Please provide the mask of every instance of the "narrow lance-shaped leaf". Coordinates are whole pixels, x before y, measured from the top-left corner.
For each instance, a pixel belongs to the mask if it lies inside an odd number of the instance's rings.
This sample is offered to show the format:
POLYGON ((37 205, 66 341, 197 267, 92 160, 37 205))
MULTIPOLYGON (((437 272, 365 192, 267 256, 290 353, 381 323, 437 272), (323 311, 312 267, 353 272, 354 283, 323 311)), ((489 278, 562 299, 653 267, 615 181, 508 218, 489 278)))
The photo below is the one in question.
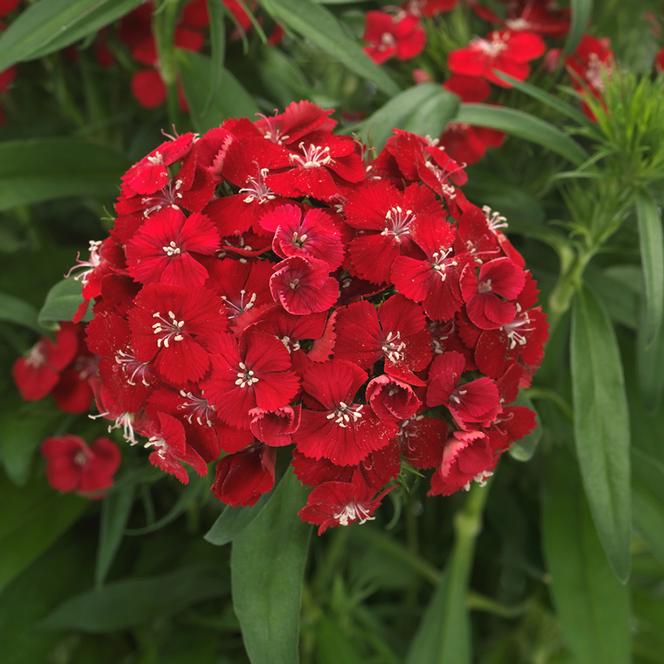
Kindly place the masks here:
POLYGON ((278 23, 302 36, 317 46, 328 55, 345 66, 356 74, 372 82, 382 91, 389 95, 396 95, 399 91, 398 87, 382 68, 371 61, 357 42, 347 35, 343 27, 326 8, 309 0, 260 0, 261 5, 278 23))
POLYGON ((379 149, 383 147, 395 127, 425 136, 438 137, 449 120, 454 117, 459 105, 458 98, 440 86, 432 83, 426 83, 409 88, 388 101, 384 106, 375 112, 361 124, 360 133, 365 141, 379 149))
POLYGON ((134 485, 130 484, 126 486, 120 491, 113 492, 103 500, 101 514, 100 529, 95 572, 95 584, 102 587, 120 545, 131 511, 134 495, 134 485))
POLYGON ((213 545, 221 546, 231 542, 260 514, 267 504, 273 494, 265 494, 254 505, 245 507, 239 507, 227 506, 203 538, 213 545))
POLYGON ((210 20, 211 64, 210 69, 209 88, 208 95, 201 112, 204 117, 211 109, 215 95, 220 88, 221 83, 224 71, 223 65, 225 57, 225 36, 224 5, 216 0, 206 0, 208 13, 210 20))
POLYGON ((571 14, 571 23, 564 49, 566 53, 572 53, 578 45, 590 21, 592 10, 592 0, 570 0, 571 14))
POLYGON ((73 279, 63 279, 55 284, 48 293, 43 306, 39 313, 38 320, 41 325, 62 321, 70 321, 80 305, 83 301, 81 284, 77 281, 73 279))
POLYGON ((63 48, 95 32, 119 18, 141 4, 143 0, 40 0, 31 4, 12 22, 0 38, 0 71, 18 62, 39 58, 63 48))
POLYGON ((303 578, 308 549, 311 527, 300 521, 297 512, 304 504, 306 493, 292 472, 287 471, 261 514, 233 540, 231 559, 231 579, 234 611, 240 623, 246 649, 252 664, 296 664, 298 660, 299 630, 303 578))
POLYGON ((578 143, 553 125, 530 114, 513 109, 484 104, 470 103, 462 103, 455 121, 461 122, 473 125, 493 128, 540 145, 577 165, 581 164, 589 157, 578 143))
POLYGON ((21 205, 25 205, 72 196, 97 196, 112 197, 117 193, 119 177, 129 164, 126 158, 113 150, 75 138, 47 138, 0 142, 0 212, 21 205))
POLYGON ((32 305, 8 294, 0 293, 0 321, 13 323, 40 332, 41 330, 37 320, 37 312, 32 305))
POLYGON ((551 581, 551 589, 563 637, 572 651, 578 664, 628 664, 631 660, 629 590, 616 579, 607 561, 597 536, 572 456, 562 449, 555 449, 545 461, 546 477, 543 494, 542 532, 544 552, 551 581))
POLYGON ((630 467, 630 439, 629 420, 622 365, 614 330, 606 311, 589 288, 584 287, 574 300, 571 347, 571 363, 573 390, 575 443, 584 487, 600 540, 610 563, 619 579, 624 581, 629 577, 630 562, 631 510, 630 467))

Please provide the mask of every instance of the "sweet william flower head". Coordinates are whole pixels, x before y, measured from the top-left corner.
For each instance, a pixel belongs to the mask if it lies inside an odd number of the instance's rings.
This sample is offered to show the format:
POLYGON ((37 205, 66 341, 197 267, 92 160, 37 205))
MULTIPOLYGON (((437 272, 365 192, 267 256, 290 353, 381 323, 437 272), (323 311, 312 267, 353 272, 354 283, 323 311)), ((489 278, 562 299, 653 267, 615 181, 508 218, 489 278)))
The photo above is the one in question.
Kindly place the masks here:
MULTIPOLYGON (((185 484, 191 471, 203 476, 214 462, 213 496, 231 505, 252 505, 277 483, 276 453, 291 460, 298 479, 312 490, 299 516, 324 530, 372 521, 384 495, 394 489, 405 465, 431 476, 431 493, 446 495, 487 477, 511 443, 529 431, 535 416, 512 403, 538 368, 547 334, 546 319, 537 304, 537 287, 522 257, 504 234, 505 219, 497 212, 476 207, 464 197, 465 168, 436 141, 397 130, 376 157, 351 137, 335 135, 332 113, 309 102, 297 102, 267 117, 230 120, 202 135, 184 134, 165 141, 123 175, 115 225, 72 274, 85 277, 94 315, 84 334, 89 352, 67 351, 65 330, 16 363, 15 377, 26 398, 42 398, 64 377, 62 391, 75 406, 83 403, 82 392, 69 379, 81 356, 95 369, 88 378, 100 416, 131 445, 144 448, 150 463, 185 484)), ((385 15, 403 45, 417 33, 418 17, 449 3, 409 3, 414 9, 385 15)), ((503 37, 512 51, 526 32, 503 37)), ((77 489, 78 475, 69 471, 66 484, 77 489)), ((489 84, 475 77, 478 89, 489 84)))

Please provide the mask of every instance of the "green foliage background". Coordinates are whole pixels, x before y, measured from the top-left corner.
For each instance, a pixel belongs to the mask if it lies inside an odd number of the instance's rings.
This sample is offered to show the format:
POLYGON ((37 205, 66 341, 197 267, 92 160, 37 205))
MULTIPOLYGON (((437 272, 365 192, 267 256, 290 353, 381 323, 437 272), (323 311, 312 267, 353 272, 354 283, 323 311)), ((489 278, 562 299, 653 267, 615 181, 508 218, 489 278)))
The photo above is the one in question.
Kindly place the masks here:
MULTIPOLYGON (((209 1, 212 20, 207 55, 191 55, 170 46, 180 3, 161 0, 154 15, 162 75, 170 88, 166 111, 144 112, 127 99, 129 60, 116 48, 119 67, 101 71, 90 50, 93 33, 138 5, 138 0, 36 0, 0 38, 0 70, 19 61, 21 74, 9 102, 8 123, 0 128, 0 364, 0 506, 0 639, 3 662, 280 663, 442 663, 661 663, 664 644, 664 245, 659 207, 664 193, 664 81, 650 73, 656 48, 644 13, 661 11, 658 1, 572 0, 574 19, 566 47, 572 51, 590 17, 592 34, 610 36, 622 67, 607 83, 604 106, 592 103, 597 122, 589 123, 563 75, 537 70, 528 82, 500 95, 501 108, 460 102, 435 84, 413 87, 406 67, 378 68, 360 50, 363 12, 382 3, 332 0, 260 0, 260 12, 287 29, 282 46, 270 47, 258 22, 251 35, 229 43, 230 16, 209 1), (470 171, 469 197, 507 215, 513 239, 541 284, 553 331, 543 368, 524 398, 538 410, 541 426, 504 461, 490 486, 446 499, 424 499, 424 482, 412 481, 374 523, 337 530, 319 539, 294 517, 302 490, 289 474, 255 508, 225 511, 208 495, 208 480, 195 480, 184 490, 151 468, 140 454, 126 453, 121 478, 104 502, 93 503, 49 491, 36 452, 45 435, 69 431, 92 438, 102 425, 62 415, 49 403, 21 404, 8 373, 12 362, 42 332, 73 313, 80 297, 76 283, 59 282, 77 251, 106 232, 120 173, 159 141, 162 126, 203 131, 227 117, 271 111, 301 97, 339 109, 342 128, 380 146, 394 126, 436 136, 451 119, 503 129, 511 138, 470 171), (181 78, 191 113, 178 109, 176 85, 181 78), (74 64, 60 50, 75 43, 79 57, 74 64)), ((479 27, 466 7, 427 24, 429 47, 418 63, 443 80, 447 51, 465 43, 479 27)))

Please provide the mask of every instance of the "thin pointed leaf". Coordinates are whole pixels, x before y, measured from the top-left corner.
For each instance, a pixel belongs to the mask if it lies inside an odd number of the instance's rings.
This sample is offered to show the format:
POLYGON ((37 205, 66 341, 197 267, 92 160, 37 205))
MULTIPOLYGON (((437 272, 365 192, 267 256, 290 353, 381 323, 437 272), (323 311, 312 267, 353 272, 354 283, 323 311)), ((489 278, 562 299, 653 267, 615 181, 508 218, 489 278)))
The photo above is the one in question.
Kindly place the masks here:
POLYGON ((103 585, 110 568, 121 543, 130 514, 134 497, 134 485, 128 485, 121 491, 113 492, 105 498, 102 504, 100 526, 100 531, 95 572, 95 584, 99 587, 103 585))
POLYGON ((571 363, 573 390, 575 443, 584 487, 600 540, 611 565, 620 581, 628 579, 630 568, 631 506, 630 471, 630 440, 629 419, 621 358, 612 324, 604 308, 587 286, 580 291, 574 301, 571 346, 571 363))
POLYGON ((456 114, 459 104, 458 98, 440 86, 432 83, 427 83, 409 88, 391 99, 362 123, 360 129, 360 135, 370 144, 381 149, 395 127, 425 136, 439 137, 449 120, 456 114))
POLYGON ((634 449, 632 458, 634 479, 633 484, 634 518, 635 528, 647 543, 654 555, 664 564, 664 485, 662 481, 664 477, 664 464, 650 455, 638 449, 634 449))
POLYGON ((207 98, 200 113, 204 116, 210 112, 216 92, 220 89, 224 71, 225 47, 226 38, 225 33, 224 6, 217 0, 206 0, 209 19, 211 51, 211 59, 209 86, 207 98))
POLYGON ((570 0, 571 14, 571 22, 564 49, 566 53, 571 53, 575 51, 590 21, 593 5, 592 0, 570 0))
POLYGON ((234 611, 240 623, 246 649, 252 664, 296 664, 298 660, 301 603, 304 569, 306 564, 311 527, 300 521, 296 513, 305 503, 306 492, 292 472, 288 471, 279 484, 265 509, 233 542, 231 557, 231 579, 234 611))
POLYGON ((259 110, 253 98, 230 72, 219 65, 221 72, 218 86, 213 92, 212 102, 208 104, 209 86, 213 67, 210 59, 197 53, 186 51, 179 51, 185 94, 191 110, 192 121, 196 130, 202 132, 219 125, 224 120, 230 117, 241 117, 253 115, 259 110))
POLYGON ((10 24, 0 38, 0 72, 18 62, 40 58, 76 42, 104 27, 140 5, 144 0, 41 0, 30 5, 15 19, 10 24))
POLYGON ((237 507, 227 506, 203 538, 213 545, 221 546, 232 542, 261 512, 266 506, 272 494, 264 494, 255 505, 248 507, 237 507))
POLYGON ((324 52, 359 76, 374 83, 382 91, 391 96, 398 94, 399 89, 395 82, 388 76, 385 69, 373 63, 356 41, 350 37, 334 15, 322 6, 307 0, 260 0, 260 3, 276 22, 297 33, 317 46, 324 52))
POLYGON ((521 138, 540 145, 577 165, 584 163, 588 156, 578 143, 553 125, 530 114, 513 109, 485 104, 467 103, 462 103, 455 121, 477 126, 494 128, 516 137, 521 138))
POLYGON ((495 69, 495 74, 500 78, 507 82, 514 88, 558 112, 563 115, 573 120, 580 125, 585 126, 590 124, 589 119, 581 112, 576 108, 564 101, 558 96, 551 94, 540 88, 524 81, 521 81, 495 69))
POLYGON ((542 522, 543 547, 551 582, 551 589, 563 636, 579 664, 628 664, 631 660, 629 590, 617 580, 608 564, 595 530, 574 462, 573 458, 562 449, 555 449, 544 465, 546 473, 542 502, 542 522))

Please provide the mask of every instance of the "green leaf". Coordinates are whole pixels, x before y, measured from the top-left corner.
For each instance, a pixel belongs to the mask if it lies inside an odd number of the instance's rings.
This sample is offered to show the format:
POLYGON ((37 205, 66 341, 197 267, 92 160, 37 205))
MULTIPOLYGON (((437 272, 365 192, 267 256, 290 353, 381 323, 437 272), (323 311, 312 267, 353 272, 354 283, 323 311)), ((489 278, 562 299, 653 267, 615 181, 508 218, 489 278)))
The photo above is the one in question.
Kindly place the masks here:
POLYGON ((201 115, 205 116, 211 111, 215 96, 218 90, 220 90, 224 71, 223 65, 225 57, 225 44, 226 40, 223 4, 215 0, 206 0, 209 19, 210 32, 211 52, 209 87, 207 98, 201 111, 201 115))
POLYGON ((257 112, 258 108, 253 98, 229 71, 218 64, 216 68, 220 69, 219 82, 213 93, 211 102, 208 103, 213 66, 209 58, 193 52, 180 50, 177 54, 181 61, 181 68, 186 98, 190 106, 193 124, 197 131, 202 132, 219 125, 224 120, 231 117, 251 117, 257 112))
POLYGON ((589 157, 580 145, 566 134, 551 124, 525 112, 509 108, 484 104, 468 103, 462 103, 455 121, 466 123, 471 125, 494 128, 516 137, 521 138, 540 145, 577 165, 581 165, 589 157))
POLYGON ((551 582, 551 589, 563 636, 580 664, 627 664, 631 662, 629 590, 617 580, 608 564, 597 537, 578 476, 573 457, 558 447, 549 455, 544 466, 546 473, 542 502, 543 507, 542 520, 543 547, 551 582))
POLYGON ((76 521, 87 505, 86 501, 76 496, 57 494, 48 486, 34 482, 27 487, 17 488, 6 480, 0 477, 0 504, 6 507, 0 511, 0 592, 12 578, 28 567, 37 557, 47 549, 76 521))
POLYGON ((589 119, 575 107, 562 100, 559 96, 554 95, 532 84, 517 79, 495 69, 495 74, 500 78, 507 82, 514 88, 547 106, 561 114, 573 120, 582 127, 590 124, 589 119))
POLYGON ((372 82, 382 91, 391 96, 398 95, 399 88, 386 72, 386 70, 373 63, 358 43, 347 34, 344 28, 334 16, 327 9, 308 0, 260 0, 260 3, 276 22, 297 33, 317 46, 328 55, 345 66, 359 76, 372 82))
POLYGON ((99 587, 103 585, 112 563, 119 548, 130 515, 134 497, 134 484, 128 484, 122 490, 110 493, 104 500, 102 504, 100 524, 100 530, 95 571, 95 584, 99 587))
POLYGON ((467 606, 468 587, 474 554, 476 537, 481 527, 481 515, 489 488, 474 486, 467 499, 464 508, 455 518, 455 544, 445 572, 424 614, 408 653, 406 664, 447 664, 451 662, 458 664, 468 664, 472 661, 470 623, 467 606))
POLYGON ((27 7, 9 26, 0 38, 0 72, 15 63, 38 58, 63 48, 99 30, 140 5, 143 0, 40 0, 27 7))
POLYGON ((233 541, 231 556, 231 579, 234 611, 241 625, 245 645, 251 664, 296 664, 298 660, 299 626, 304 570, 307 558, 311 527, 303 523, 297 516, 297 511, 305 504, 306 492, 292 472, 287 471, 264 510, 233 541))
POLYGON ((641 536, 647 543, 654 555, 664 564, 664 484, 662 480, 664 476, 664 465, 656 459, 640 450, 634 448, 632 457, 633 471, 633 508, 635 527, 641 536))
POLYGON ((120 176, 129 164, 126 158, 113 150, 75 138, 45 138, 0 142, 0 211, 23 205, 74 196, 94 196, 111 197, 117 193, 120 176))
POLYGON ((64 630, 75 630, 93 633, 107 633, 125 629, 146 623, 158 618, 174 614, 198 602, 223 595, 224 591, 223 575, 217 567, 199 565, 194 567, 188 567, 160 576, 130 579, 111 583, 79 595, 65 602, 55 609, 40 625, 43 629, 64 630))
POLYGON ((458 98, 440 86, 432 83, 425 83, 407 89, 394 97, 361 124, 360 133, 366 142, 381 150, 395 127, 425 136, 439 137, 449 120, 456 114, 459 104, 458 98))
POLYGON ((221 546, 231 542, 253 521, 254 521, 266 506, 273 494, 271 493, 262 496, 255 505, 248 507, 237 507, 227 506, 203 538, 213 545, 221 546))
POLYGON ((0 293, 0 321, 17 324, 28 328, 38 332, 42 331, 37 320, 37 312, 32 305, 9 294, 0 293))
POLYGON ((645 305, 646 311, 644 337, 645 343, 649 345, 655 343, 662 325, 664 314, 664 240, 662 230, 662 222, 660 212, 654 199, 649 195, 643 193, 637 196, 637 210, 643 277, 645 288, 645 305))
POLYGON ((45 409, 44 405, 40 403, 14 403, 4 400, 4 409, 0 416, 0 456, 8 477, 16 485, 23 486, 28 482, 32 460, 38 447, 44 439, 56 429, 58 422, 62 420, 62 414, 45 409))
POLYGON ((77 281, 73 279, 63 279, 55 284, 48 293, 38 316, 38 320, 41 325, 62 321, 70 321, 80 305, 83 301, 81 284, 77 281))
POLYGON ((613 327, 605 310, 592 292, 585 286, 574 300, 571 342, 571 359, 575 442, 583 483, 598 534, 610 563, 619 579, 624 581, 628 578, 630 569, 631 505, 630 474, 630 441, 629 418, 621 360, 613 327))
POLYGON ((571 53, 575 51, 590 21, 592 10, 592 0, 570 0, 571 14, 571 23, 564 48, 566 53, 571 53))

